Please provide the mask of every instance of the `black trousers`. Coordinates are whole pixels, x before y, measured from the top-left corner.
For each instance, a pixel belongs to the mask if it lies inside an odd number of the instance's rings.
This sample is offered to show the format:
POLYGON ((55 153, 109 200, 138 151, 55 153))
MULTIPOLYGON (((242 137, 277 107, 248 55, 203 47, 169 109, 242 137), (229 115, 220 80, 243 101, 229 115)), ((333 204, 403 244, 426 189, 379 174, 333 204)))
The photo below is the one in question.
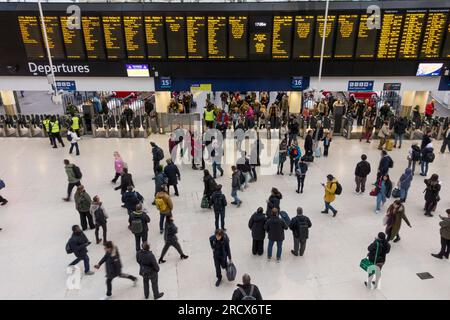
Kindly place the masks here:
POLYGON ((180 255, 180 256, 184 255, 184 254, 180 245, 178 241, 174 241, 176 242, 165 242, 165 244, 162 250, 160 258, 162 260, 166 254, 171 245, 172 246, 177 250, 180 255))
POLYGON ((107 228, 106 223, 102 224, 96 224, 95 227, 95 235, 97 243, 99 240, 99 231, 100 227, 102 228, 103 236, 103 243, 106 243, 107 239, 107 228))
MULTIPOLYGON (((106 281, 107 290, 106 294, 107 296, 111 296, 112 294, 112 282, 114 278, 107 278, 106 281)), ((121 273, 117 276, 120 278, 124 278, 128 279, 132 281, 134 281, 137 279, 134 276, 122 273, 121 273)))
POLYGON ((216 230, 219 229, 225 229, 225 211, 215 211, 215 226, 216 230), (219 228, 219 217, 220 219, 221 228, 219 228))
POLYGON ((444 138, 443 143, 441 147, 441 153, 444 153, 446 148, 448 148, 449 152, 450 150, 450 139, 445 139, 444 138))
POLYGON ((325 157, 328 156, 329 148, 329 144, 328 146, 324 146, 324 155, 325 157))
POLYGON ((170 195, 170 186, 173 186, 175 193, 175 195, 179 195, 178 188, 177 189, 177 184, 169 184, 168 187, 168 192, 170 195))
POLYGON ((0 203, 6 202, 7 200, 1 196, 0 197, 0 203))
POLYGON ((141 240, 143 244, 145 242, 146 242, 148 238, 148 231, 146 231, 140 234, 135 234, 135 241, 136 251, 138 252, 141 248, 141 240))
POLYGON ((75 143, 71 143, 70 150, 69 149, 69 154, 72 154, 74 147, 76 151, 76 155, 80 155, 79 147, 77 142, 73 142, 75 143))
POLYGON ((264 251, 264 240, 257 240, 253 239, 252 247, 252 251, 253 255, 263 255, 264 251))
POLYGON ((303 192, 305 177, 307 176, 297 176, 297 185, 298 185, 297 189, 299 192, 303 192))
POLYGON ((96 228, 95 227, 95 225, 93 221, 93 218, 90 212, 89 211, 85 212, 79 211, 80 219, 80 223, 83 231, 87 229, 89 223, 89 228, 92 229, 96 228))
POLYGON ((226 267, 226 257, 218 256, 214 255, 214 262, 216 274, 217 279, 220 280, 222 279, 221 269, 223 268, 224 270, 226 267))
POLYGON ((121 174, 117 172, 116 171, 115 176, 112 180, 112 182, 116 183, 118 179, 121 175, 121 174))
POLYGON ((147 275, 143 276, 144 295, 147 300, 149 296, 149 281, 151 281, 153 296, 156 297, 159 295, 158 282, 158 274, 156 273, 153 275, 147 275))
POLYGON ((68 183, 67 194, 67 198, 70 199, 72 191, 75 186, 77 186, 81 185, 80 181, 79 181, 72 183, 68 183))
POLYGON ((441 237, 441 249, 438 255, 442 257, 442 256, 449 257, 450 251, 450 240, 445 238, 441 237))
POLYGON ((254 181, 257 181, 257 179, 256 166, 252 165, 254 166, 251 166, 252 174, 252 178, 253 176, 254 181))
POLYGON ((294 159, 290 158, 290 173, 294 172, 293 171, 293 168, 295 164, 295 169, 299 168, 298 167, 299 159, 294 159))
POLYGON ((160 161, 153 161, 153 170, 156 177, 157 168, 160 166, 160 161))
POLYGON ((57 133, 52 133, 53 139, 53 145, 56 149, 57 146, 56 143, 56 139, 62 146, 63 147, 65 146, 63 142, 62 138, 59 132, 57 133))

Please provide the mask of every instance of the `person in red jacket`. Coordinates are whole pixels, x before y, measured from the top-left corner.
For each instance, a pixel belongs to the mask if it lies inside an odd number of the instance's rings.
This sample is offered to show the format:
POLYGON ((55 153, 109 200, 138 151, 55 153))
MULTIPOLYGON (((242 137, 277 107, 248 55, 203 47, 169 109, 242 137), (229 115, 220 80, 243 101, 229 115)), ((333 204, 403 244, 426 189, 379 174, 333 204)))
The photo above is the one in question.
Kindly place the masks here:
POLYGON ((435 100, 433 99, 432 98, 431 102, 426 105, 425 110, 425 115, 430 121, 433 115, 435 110, 435 105, 434 107, 435 100))
POLYGON ((229 123, 229 116, 227 112, 224 111, 226 110, 220 110, 217 115, 216 118, 216 128, 221 131, 224 138, 226 137, 226 131, 228 127, 229 123))

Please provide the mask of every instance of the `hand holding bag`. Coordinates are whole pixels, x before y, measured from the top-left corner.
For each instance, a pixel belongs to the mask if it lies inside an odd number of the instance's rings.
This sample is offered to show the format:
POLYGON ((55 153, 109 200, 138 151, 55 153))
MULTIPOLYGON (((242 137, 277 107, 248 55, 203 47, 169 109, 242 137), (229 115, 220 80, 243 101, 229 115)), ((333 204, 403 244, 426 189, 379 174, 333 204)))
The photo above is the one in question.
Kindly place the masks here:
MULTIPOLYGON (((379 243, 380 242, 376 241, 376 246, 377 244, 375 257, 373 262, 369 260, 368 256, 360 261, 360 265, 361 269, 362 269, 367 272, 367 271, 371 266, 375 265, 378 257, 379 247, 379 243)), ((374 271, 372 271, 372 272, 369 276, 376 272, 374 271)))

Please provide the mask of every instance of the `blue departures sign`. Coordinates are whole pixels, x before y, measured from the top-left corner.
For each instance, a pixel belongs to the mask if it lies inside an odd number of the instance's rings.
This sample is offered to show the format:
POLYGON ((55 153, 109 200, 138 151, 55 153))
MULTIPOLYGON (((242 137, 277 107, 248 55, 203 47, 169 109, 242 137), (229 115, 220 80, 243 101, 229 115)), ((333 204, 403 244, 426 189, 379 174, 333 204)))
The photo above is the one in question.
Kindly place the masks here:
POLYGON ((172 81, 170 77, 160 77, 160 84, 159 89, 171 89, 172 87, 172 81))
POLYGON ((65 80, 56 80, 56 85, 58 92, 59 90, 68 91, 76 91, 76 86, 75 81, 65 80))
POLYGON ((349 81, 348 84, 348 91, 373 91, 374 83, 374 81, 358 80, 360 81, 349 81))

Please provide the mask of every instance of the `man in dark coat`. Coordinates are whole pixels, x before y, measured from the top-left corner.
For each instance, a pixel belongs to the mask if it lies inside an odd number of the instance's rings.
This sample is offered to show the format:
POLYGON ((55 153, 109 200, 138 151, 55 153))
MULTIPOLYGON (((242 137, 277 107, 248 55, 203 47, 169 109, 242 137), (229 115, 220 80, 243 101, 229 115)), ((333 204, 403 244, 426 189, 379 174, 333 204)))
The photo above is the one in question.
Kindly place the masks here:
POLYGON ((129 186, 127 190, 122 196, 122 202, 124 203, 124 207, 128 210, 128 214, 136 210, 136 206, 144 201, 144 199, 142 195, 138 192, 134 190, 133 186, 129 186))
POLYGON ((252 248, 252 254, 261 256, 264 252, 264 247, 265 231, 264 227, 266 220, 266 216, 262 207, 259 207, 255 213, 253 214, 249 220, 248 225, 252 232, 252 237, 253 241, 252 248))
POLYGON ((447 147, 450 152, 450 123, 445 130, 445 131, 443 135, 443 143, 440 150, 441 153, 445 153, 447 147))
POLYGON ((441 245, 441 249, 439 253, 437 254, 431 254, 432 256, 436 258, 441 259, 444 257, 449 260, 450 248, 450 209, 447 209, 446 212, 447 213, 447 217, 439 216, 442 221, 439 222, 440 227, 441 245))
POLYGON ((140 251, 141 245, 141 241, 142 239, 142 243, 146 242, 148 238, 148 223, 150 222, 150 218, 142 209, 142 204, 140 203, 136 205, 136 210, 132 212, 129 216, 129 227, 130 231, 132 228, 132 224, 134 220, 141 220, 142 227, 142 231, 138 233, 133 233, 135 237, 136 252, 140 251))
POLYGON ((69 266, 73 266, 77 264, 83 259, 84 265, 84 275, 93 275, 95 272, 90 271, 89 260, 87 253, 88 252, 87 248, 91 243, 87 238, 78 225, 74 225, 72 228, 72 235, 67 244, 67 249, 71 249, 69 250, 75 255, 76 259, 69 264, 69 266))
MULTIPOLYGON (((381 276, 381 270, 386 260, 386 256, 390 251, 391 246, 386 238, 386 233, 380 232, 375 240, 369 245, 367 258, 372 262, 379 268, 379 273, 376 272, 373 274, 377 276, 376 281, 372 281, 371 285, 374 285, 376 289, 381 276)), ((369 280, 364 282, 366 288, 369 284, 369 282, 373 276, 369 276, 369 280)))
POLYGON ((217 229, 214 234, 209 239, 210 245, 213 252, 213 256, 216 273, 217 280, 215 284, 217 288, 220 284, 222 279, 221 268, 225 269, 227 266, 227 257, 231 263, 232 258, 231 257, 231 253, 228 236, 225 234, 223 230, 217 229))
POLYGON ((272 208, 272 215, 265 223, 265 230, 267 231, 269 240, 268 245, 268 259, 270 260, 272 256, 272 249, 275 242, 277 243, 277 262, 281 261, 282 248, 282 244, 285 238, 284 231, 288 229, 288 225, 286 224, 284 220, 279 217, 277 208, 272 208))
POLYGON ((222 192, 222 185, 218 184, 220 185, 217 185, 216 191, 213 192, 211 196, 211 202, 214 210, 215 216, 215 226, 216 230, 219 229, 226 231, 225 224, 225 209, 227 205, 226 197, 225 196, 222 192), (221 228, 219 228, 219 217, 220 219, 221 228))
POLYGON ((156 176, 157 172, 157 170, 160 166, 160 162, 164 157, 164 155, 162 149, 153 142, 150 142, 150 144, 152 148, 152 152, 153 168, 155 176, 156 176))
POLYGON ((280 204, 282 197, 282 195, 277 188, 272 188, 270 197, 269 198, 267 202, 267 206, 266 213, 267 217, 270 218, 272 211, 273 208, 280 210, 280 204))
POLYGON ((170 186, 174 186, 173 187, 175 191, 175 196, 179 196, 178 188, 177 187, 178 181, 181 178, 179 169, 171 159, 166 159, 167 165, 164 169, 164 173, 168 180, 168 192, 170 195, 170 186))
POLYGON ((139 274, 143 277, 144 289, 144 294, 146 300, 149 296, 149 280, 151 281, 153 294, 155 300, 161 298, 164 294, 163 292, 159 292, 158 285, 158 273, 160 269, 155 257, 150 248, 149 244, 146 242, 142 245, 142 249, 136 255, 137 262, 140 266, 140 270, 139 274))
POLYGON ((304 147, 305 151, 305 155, 312 156, 313 154, 313 137, 312 139, 313 131, 311 130, 309 130, 305 138, 304 147))
POLYGON ((432 130, 429 128, 428 128, 422 138, 421 145, 421 150, 423 150, 428 144, 432 142, 431 135, 432 137, 432 130))
POLYGON ((135 286, 137 282, 137 278, 133 276, 128 274, 122 273, 122 266, 118 249, 113 243, 112 241, 107 241, 104 246, 105 254, 101 260, 93 267, 98 270, 104 262, 106 266, 106 279, 107 291, 104 300, 110 299, 112 292, 112 282, 115 277, 130 279, 133 283, 133 286, 135 286))
POLYGON ((121 174, 121 181, 119 186, 114 189, 117 190, 121 189, 121 194, 123 194, 128 190, 126 189, 130 186, 134 187, 134 183, 132 177, 133 176, 129 173, 128 172, 128 168, 123 168, 123 170, 121 174))
POLYGON ((217 184, 214 179, 211 175, 208 170, 205 169, 204 172, 204 176, 203 180, 204 184, 204 192, 203 194, 208 198, 209 202, 209 206, 211 207, 211 196, 213 192, 217 189, 217 184))
POLYGON ((238 287, 233 293, 231 301, 248 300, 263 300, 263 299, 259 290, 257 286, 253 284, 251 284, 251 279, 249 275, 248 274, 244 274, 242 278, 243 285, 239 284, 236 286, 238 287))
POLYGON ((158 263, 163 263, 167 262, 163 259, 169 248, 172 246, 177 250, 180 255, 180 259, 186 259, 189 257, 188 256, 184 254, 180 245, 178 241, 178 239, 176 235, 178 232, 178 230, 176 226, 173 221, 173 217, 172 213, 168 213, 166 216, 166 220, 164 234, 165 245, 164 246, 160 257, 158 263))
POLYGON ((395 141, 394 144, 394 148, 396 148, 397 146, 397 141, 399 141, 399 145, 398 148, 400 149, 402 144, 403 139, 403 135, 405 134, 407 126, 408 126, 406 118, 400 117, 395 120, 393 128, 395 141))
POLYGON ((367 178, 371 171, 371 167, 369 162, 367 161, 367 157, 364 153, 361 157, 361 161, 356 165, 355 171, 356 193, 357 194, 363 194, 365 191, 365 186, 367 178))
POLYGON ((387 175, 389 171, 389 169, 393 167, 393 162, 392 158, 388 155, 386 150, 382 150, 381 153, 381 158, 379 164, 377 176, 377 181, 379 181, 381 177, 387 175))
POLYGON ((303 215, 303 210, 300 206, 297 209, 297 216, 293 218, 290 222, 289 227, 293 233, 294 245, 294 249, 290 252, 295 256, 299 256, 297 255, 303 256, 304 252, 306 248, 306 242, 309 236, 309 228, 311 228, 312 224, 309 218, 303 215))

